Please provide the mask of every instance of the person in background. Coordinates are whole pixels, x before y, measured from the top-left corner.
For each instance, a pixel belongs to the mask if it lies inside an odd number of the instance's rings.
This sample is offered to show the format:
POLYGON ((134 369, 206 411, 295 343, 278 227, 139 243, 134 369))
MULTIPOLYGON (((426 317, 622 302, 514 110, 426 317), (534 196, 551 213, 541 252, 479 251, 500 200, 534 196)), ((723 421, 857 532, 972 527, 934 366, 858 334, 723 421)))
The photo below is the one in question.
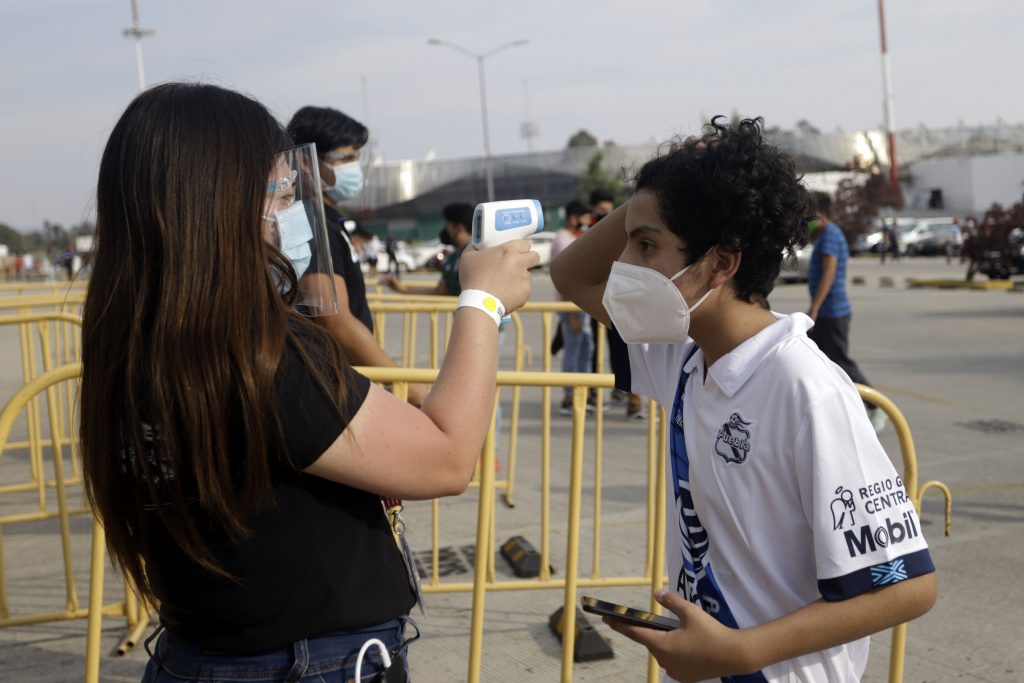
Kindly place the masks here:
MULTIPOLYGON (((612 372, 614 373, 628 365, 628 354, 626 344, 613 326, 607 328, 606 336, 612 372)), ((610 192, 598 189, 591 192, 590 201, 594 226, 611 213, 615 208, 614 197, 610 192)), ((616 402, 626 401, 626 411, 625 416, 627 420, 641 420, 646 418, 646 414, 643 409, 641 396, 616 389, 611 392, 611 399, 616 402)), ((596 318, 591 318, 592 332, 596 341, 598 332, 598 323, 596 318)), ((596 343, 592 366, 593 372, 597 373, 596 343)))
MULTIPOLYGON (((806 334, 831 361, 840 367, 852 381, 867 386, 871 386, 863 373, 849 354, 849 335, 852 316, 852 306, 846 293, 846 274, 849 257, 848 243, 843 232, 830 218, 831 200, 829 195, 819 192, 814 195, 817 208, 816 218, 811 222, 811 234, 814 244, 808 274, 808 284, 811 296, 811 303, 807 314, 815 324, 806 334)), ((875 431, 880 433, 888 420, 884 411, 873 404, 864 403, 875 431)))
POLYGON ((882 233, 882 239, 880 245, 880 260, 882 265, 885 264, 887 255, 891 255, 896 263, 900 263, 900 253, 898 233, 898 227, 895 219, 883 222, 882 233))
POLYGON ((785 255, 804 244, 813 207, 790 158, 763 140, 763 120, 748 118, 730 126, 716 116, 701 137, 679 142, 640 168, 633 197, 559 255, 551 265, 552 281, 568 298, 606 324, 614 323, 630 349, 628 371, 616 376, 617 386, 657 399, 668 412, 668 590, 655 590, 656 601, 679 617, 679 628, 660 632, 604 617, 611 628, 645 646, 674 681, 855 683, 866 668, 871 634, 926 614, 937 598, 934 568, 914 505, 869 423, 854 384, 805 337, 811 322, 804 314, 783 315, 771 311, 768 301, 785 255), (884 507, 873 503, 873 485, 889 492, 884 507))
POLYGON ((963 234, 960 226, 958 222, 954 222, 950 228, 950 233, 944 245, 944 250, 946 257, 946 264, 950 265, 954 256, 958 255, 962 248, 963 244, 963 234))
MULTIPOLYGON (((297 146, 314 142, 320 166, 320 177, 324 184, 325 204, 324 208, 333 273, 319 273, 312 267, 305 278, 333 278, 338 296, 338 313, 315 319, 343 345, 348 361, 355 365, 382 367, 397 367, 395 362, 373 336, 373 321, 366 295, 365 281, 356 252, 344 224, 348 218, 341 212, 341 204, 357 196, 363 189, 363 175, 360 163, 360 151, 368 140, 369 132, 364 125, 340 111, 329 107, 307 106, 297 111, 288 124, 287 132, 297 146)), ((409 385, 408 400, 415 405, 421 405, 428 389, 420 385, 409 385)))
POLYGON ((404 283, 389 273, 384 282, 391 290, 401 293, 426 295, 457 296, 462 292, 459 277, 459 265, 464 251, 471 241, 471 230, 474 206, 463 202, 447 204, 442 211, 444 222, 441 241, 454 247, 443 263, 441 276, 435 285, 421 285, 404 283))
MULTIPOLYGON (((562 344, 562 372, 592 372, 594 349, 594 335, 588 315, 583 311, 559 313, 559 331, 562 344)), ((564 206, 565 219, 552 244, 551 253, 552 261, 585 231, 591 220, 591 210, 577 199, 573 199, 564 206)), ((564 392, 563 399, 559 408, 559 413, 564 416, 572 416, 572 389, 567 387, 564 392)), ((564 301, 565 297, 556 287, 556 300, 564 301)), ((593 397, 588 397, 588 411, 593 410, 593 397)))
POLYGON ((376 276, 379 256, 381 249, 381 242, 377 235, 371 235, 366 241, 363 247, 363 254, 364 262, 368 265, 368 269, 371 276, 376 276))
POLYGON ((395 276, 400 276, 400 268, 397 256, 397 251, 398 247, 396 238, 389 234, 386 240, 386 254, 388 258, 388 273, 391 274, 393 272, 395 276))

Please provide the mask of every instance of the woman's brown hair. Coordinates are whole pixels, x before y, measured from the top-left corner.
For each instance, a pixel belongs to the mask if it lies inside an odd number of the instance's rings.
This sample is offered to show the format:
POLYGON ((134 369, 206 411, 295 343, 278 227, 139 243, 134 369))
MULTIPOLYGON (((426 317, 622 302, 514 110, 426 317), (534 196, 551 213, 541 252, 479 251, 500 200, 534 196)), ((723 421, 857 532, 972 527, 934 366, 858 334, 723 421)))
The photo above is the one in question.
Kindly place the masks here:
POLYGON ((286 462, 276 408, 275 377, 286 344, 292 345, 341 410, 347 368, 340 348, 323 329, 294 314, 287 293, 296 291, 295 273, 283 254, 264 240, 262 213, 273 163, 289 142, 280 126, 260 102, 213 85, 173 83, 146 90, 129 105, 112 132, 101 161, 97 190, 97 251, 84 312, 80 434, 87 494, 105 526, 109 551, 145 596, 164 599, 145 570, 155 530, 166 534, 192 560, 209 571, 228 577, 211 550, 214 543, 244 539, 253 515, 273 503, 272 473, 286 462))

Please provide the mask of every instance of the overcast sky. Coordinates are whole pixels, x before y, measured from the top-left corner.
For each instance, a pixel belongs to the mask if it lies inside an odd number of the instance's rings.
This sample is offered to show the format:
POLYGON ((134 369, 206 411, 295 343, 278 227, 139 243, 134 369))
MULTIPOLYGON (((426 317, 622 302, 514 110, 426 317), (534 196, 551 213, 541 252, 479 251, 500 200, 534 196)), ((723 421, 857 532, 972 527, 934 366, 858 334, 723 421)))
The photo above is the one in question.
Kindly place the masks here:
MULTIPOLYGON (((560 148, 579 127, 624 145, 695 131, 703 114, 740 112, 786 128, 805 118, 823 130, 878 127, 883 117, 877 5, 873 0, 740 2, 696 0, 532 0, 501 2, 478 0, 385 1, 301 0, 139 0, 142 24, 157 31, 143 42, 147 83, 197 78, 244 91, 266 103, 283 122, 302 104, 330 105, 366 120, 386 159, 479 155, 482 141, 475 61, 450 50, 426 45, 428 37, 444 38, 481 53, 515 39, 530 41, 486 61, 493 153, 525 152, 519 129, 525 117, 524 80, 543 149, 560 148), (361 79, 366 76, 369 110, 364 109, 361 79)), ((67 225, 93 217, 93 189, 101 150, 115 121, 137 90, 134 45, 120 34, 130 23, 130 0, 3 0, 0 7, 0 134, 4 171, 0 189, 0 222, 31 230, 47 219, 67 225)), ((1024 120, 1024 94, 1020 87, 1020 67, 1024 60, 1024 4, 1016 0, 891 0, 886 7, 899 127, 1024 120)))

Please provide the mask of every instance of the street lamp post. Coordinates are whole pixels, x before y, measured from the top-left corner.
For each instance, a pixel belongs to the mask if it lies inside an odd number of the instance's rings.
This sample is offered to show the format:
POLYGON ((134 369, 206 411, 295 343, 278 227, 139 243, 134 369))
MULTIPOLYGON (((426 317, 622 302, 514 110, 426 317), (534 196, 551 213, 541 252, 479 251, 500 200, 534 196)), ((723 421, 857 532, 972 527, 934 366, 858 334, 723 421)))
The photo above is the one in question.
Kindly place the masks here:
POLYGON ((153 35, 154 31, 152 29, 144 28, 140 25, 136 0, 131 0, 132 20, 132 27, 123 30, 123 36, 134 38, 136 55, 138 83, 140 92, 145 89, 145 78, 141 40, 142 38, 153 35))
POLYGON ((491 164, 488 117, 487 112, 485 74, 484 63, 487 58, 507 49, 528 44, 527 40, 518 40, 500 46, 485 53, 475 53, 452 42, 438 39, 432 38, 427 41, 429 45, 448 47, 462 54, 472 58, 477 62, 479 83, 484 151, 484 159, 488 201, 495 201, 493 172, 491 164))

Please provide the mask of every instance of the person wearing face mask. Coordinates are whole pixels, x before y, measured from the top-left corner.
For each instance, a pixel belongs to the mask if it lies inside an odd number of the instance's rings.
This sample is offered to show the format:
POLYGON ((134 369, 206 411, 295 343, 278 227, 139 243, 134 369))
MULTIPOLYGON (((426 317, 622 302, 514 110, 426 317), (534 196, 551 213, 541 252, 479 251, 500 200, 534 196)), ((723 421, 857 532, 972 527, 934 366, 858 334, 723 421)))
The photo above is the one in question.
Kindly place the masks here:
MULTIPOLYGON (((846 289, 846 275, 849 252, 847 241, 842 229, 831 220, 831 197, 825 193, 814 193, 818 214, 809 224, 810 237, 815 242, 808 271, 808 284, 812 301, 807 315, 816 323, 807 334, 828 358, 843 369, 854 382, 867 386, 872 386, 856 363, 849 355, 849 336, 852 308, 846 289)), ((887 421, 886 414, 876 405, 865 402, 865 406, 873 426, 877 432, 881 432, 887 421)))
MULTIPOLYGON (((465 254, 459 268, 466 294, 456 304, 448 348, 433 389, 419 410, 383 390, 351 366, 338 339, 310 319, 316 294, 301 281, 302 270, 325 254, 315 153, 311 145, 295 147, 266 107, 247 96, 205 83, 166 83, 146 89, 132 101, 113 128, 102 155, 96 187, 97 243, 91 286, 83 307, 79 434, 83 482, 92 508, 104 524, 108 551, 138 593, 158 611, 160 626, 146 641, 145 683, 228 681, 259 683, 349 680, 408 683, 406 651, 416 632, 408 614, 418 598, 413 564, 395 542, 401 527, 388 518, 383 499, 425 500, 463 492, 472 478, 491 420, 496 389, 496 355, 501 317, 524 305, 538 256, 524 239, 465 254)), ((332 288, 315 313, 337 306, 332 288)))
POLYGON ((606 619, 612 628, 650 649, 672 680, 856 682, 865 669, 870 634, 921 616, 936 600, 934 569, 915 509, 869 421, 853 382, 806 337, 812 322, 805 314, 781 315, 770 310, 768 299, 785 255, 807 241, 806 222, 815 210, 788 157, 763 140, 763 120, 749 118, 731 126, 716 116, 701 137, 678 142, 640 168, 633 197, 554 259, 550 273, 560 292, 607 325, 614 324, 628 346, 628 365, 616 372, 617 387, 657 399, 668 412, 670 445, 666 476, 668 591, 654 591, 657 601, 680 618, 680 628, 662 633, 606 619), (876 482, 894 494, 885 507, 875 504, 869 490, 876 482))
MULTIPOLYGON (((584 312, 576 311, 559 313, 559 325, 551 346, 552 354, 562 350, 561 372, 586 372, 591 371, 593 360, 596 323, 592 325, 589 316, 584 312)), ((565 220, 552 242, 551 257, 555 258, 584 232, 590 221, 590 209, 577 199, 572 199, 564 207, 565 220)), ((572 389, 566 386, 559 410, 560 416, 572 416, 572 389)), ((559 301, 566 300, 556 284, 555 299, 559 301)), ((592 411, 595 403, 594 396, 589 395, 587 410, 592 411)))
POLYGON ((404 283, 391 273, 383 279, 384 284, 394 291, 401 293, 426 295, 457 296, 461 293, 461 286, 459 282, 459 267, 462 256, 472 237, 471 230, 474 206, 464 202, 454 202, 445 206, 442 211, 444 226, 440 234, 441 243, 455 247, 444 260, 440 279, 433 285, 420 285, 404 283))
MULTIPOLYGON (((328 107, 306 106, 297 111, 287 126, 287 132, 296 144, 315 143, 325 198, 324 211, 333 272, 326 273, 315 267, 307 271, 306 277, 315 280, 333 277, 338 295, 339 309, 336 314, 317 319, 343 346, 350 361, 355 365, 382 367, 395 367, 396 363, 377 341, 373 334, 373 322, 366 296, 365 282, 358 255, 344 226, 346 218, 341 209, 343 202, 353 199, 362 191, 364 183, 360 154, 370 135, 365 126, 342 112, 328 107)), ((419 406, 426 396, 426 386, 409 385, 409 402, 419 406)))

